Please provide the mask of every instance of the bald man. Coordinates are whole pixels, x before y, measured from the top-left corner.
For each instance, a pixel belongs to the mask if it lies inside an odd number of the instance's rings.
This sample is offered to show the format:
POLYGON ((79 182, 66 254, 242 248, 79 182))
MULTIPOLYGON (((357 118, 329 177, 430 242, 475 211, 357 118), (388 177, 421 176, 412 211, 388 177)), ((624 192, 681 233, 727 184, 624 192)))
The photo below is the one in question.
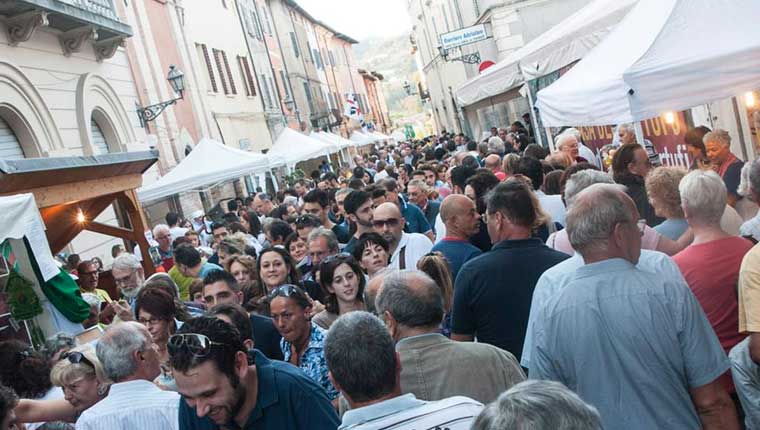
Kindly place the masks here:
POLYGON ((452 279, 455 280, 459 270, 465 262, 481 254, 481 250, 470 243, 468 238, 478 233, 480 216, 473 201, 464 195, 454 194, 445 198, 441 205, 440 212, 441 218, 446 228, 446 236, 433 247, 432 251, 441 252, 448 260, 452 274, 452 279))
POLYGON ((500 181, 506 180, 506 174, 502 171, 502 167, 501 158, 496 154, 492 154, 487 156, 484 160, 484 164, 485 168, 491 170, 500 181))
POLYGON ((418 233, 406 233, 403 231, 406 222, 396 204, 390 202, 386 202, 377 207, 374 212, 373 221, 373 228, 379 234, 389 243, 389 250, 391 254, 391 259, 389 267, 402 270, 407 269, 414 269, 418 260, 430 251, 433 245, 430 239, 425 235, 418 233))

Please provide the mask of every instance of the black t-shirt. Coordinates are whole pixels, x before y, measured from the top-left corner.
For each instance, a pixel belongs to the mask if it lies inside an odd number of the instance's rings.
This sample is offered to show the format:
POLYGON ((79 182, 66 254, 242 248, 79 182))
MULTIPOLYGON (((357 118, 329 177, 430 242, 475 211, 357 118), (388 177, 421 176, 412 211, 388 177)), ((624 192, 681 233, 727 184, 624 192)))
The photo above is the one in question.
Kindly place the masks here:
POLYGON ((348 229, 344 226, 339 224, 335 224, 331 229, 336 236, 339 243, 347 243, 351 238, 348 229))
POLYGON ((737 192, 737 190, 741 180, 741 171, 743 167, 744 163, 740 160, 735 160, 726 170, 723 176, 723 178, 728 194, 734 196, 738 198, 740 197, 737 192))
POLYGON ((547 247, 540 239, 531 238, 523 240, 509 240, 500 242, 494 245, 491 251, 466 262, 459 271, 455 284, 452 312, 452 333, 456 334, 477 336, 478 341, 496 346, 512 353, 520 361, 534 288, 540 276, 548 269, 570 257, 565 254, 547 247))
POLYGON ((250 319, 252 328, 252 332, 255 348, 259 350, 267 357, 274 360, 283 360, 283 355, 280 346, 280 342, 281 336, 274 325, 273 321, 269 318, 261 315, 251 314, 250 319))

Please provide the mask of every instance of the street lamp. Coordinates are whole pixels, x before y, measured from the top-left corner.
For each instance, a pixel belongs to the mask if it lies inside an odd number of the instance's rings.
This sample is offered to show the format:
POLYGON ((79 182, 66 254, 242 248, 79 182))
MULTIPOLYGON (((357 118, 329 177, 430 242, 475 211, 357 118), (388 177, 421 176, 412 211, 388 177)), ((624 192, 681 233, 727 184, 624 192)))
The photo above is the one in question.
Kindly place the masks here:
POLYGON ((136 110, 142 127, 146 127, 148 122, 155 120, 168 106, 176 104, 177 101, 183 99, 183 93, 185 89, 184 78, 184 73, 183 73, 173 65, 171 65, 167 76, 167 80, 170 84, 173 90, 178 97, 156 104, 143 107, 137 105, 136 110))

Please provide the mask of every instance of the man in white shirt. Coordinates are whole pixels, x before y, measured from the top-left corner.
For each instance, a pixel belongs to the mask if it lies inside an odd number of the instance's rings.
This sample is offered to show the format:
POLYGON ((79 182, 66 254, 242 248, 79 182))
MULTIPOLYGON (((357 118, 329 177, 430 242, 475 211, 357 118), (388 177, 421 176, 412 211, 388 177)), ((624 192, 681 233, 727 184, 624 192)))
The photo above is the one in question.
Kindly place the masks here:
POLYGON ((188 230, 187 228, 180 227, 179 224, 180 218, 178 214, 174 212, 168 212, 165 217, 166 222, 169 227, 170 232, 172 239, 172 241, 179 237, 183 237, 188 230))
POLYGON ((112 430, 155 430, 178 429, 178 413, 180 396, 176 392, 160 390, 152 381, 160 374, 160 361, 151 336, 147 329, 139 323, 132 321, 112 325, 99 340, 96 348, 97 356, 103 366, 106 376, 115 383, 111 386, 107 397, 83 412, 76 424, 77 430, 107 429, 112 430))
POLYGON ((389 244, 389 250, 391 254, 391 259, 389 267, 402 270, 407 269, 415 269, 418 260, 428 253, 432 248, 433 244, 427 236, 419 233, 407 233, 403 232, 405 221, 401 214, 399 207, 395 203, 387 202, 382 204, 375 209, 372 223, 375 231, 383 237, 389 244))

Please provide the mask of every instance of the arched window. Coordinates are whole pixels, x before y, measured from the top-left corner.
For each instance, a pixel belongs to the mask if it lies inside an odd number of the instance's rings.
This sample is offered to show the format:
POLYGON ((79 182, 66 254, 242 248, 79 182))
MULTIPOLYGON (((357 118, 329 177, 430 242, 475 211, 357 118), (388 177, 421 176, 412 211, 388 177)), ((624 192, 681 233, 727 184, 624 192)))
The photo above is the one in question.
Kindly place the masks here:
POLYGON ((0 159, 24 159, 25 155, 18 138, 16 134, 6 121, 0 117, 0 159))
POLYGON ((106 154, 110 152, 105 135, 102 130, 97 121, 93 118, 91 118, 92 141, 93 145, 96 149, 96 154, 106 154))

